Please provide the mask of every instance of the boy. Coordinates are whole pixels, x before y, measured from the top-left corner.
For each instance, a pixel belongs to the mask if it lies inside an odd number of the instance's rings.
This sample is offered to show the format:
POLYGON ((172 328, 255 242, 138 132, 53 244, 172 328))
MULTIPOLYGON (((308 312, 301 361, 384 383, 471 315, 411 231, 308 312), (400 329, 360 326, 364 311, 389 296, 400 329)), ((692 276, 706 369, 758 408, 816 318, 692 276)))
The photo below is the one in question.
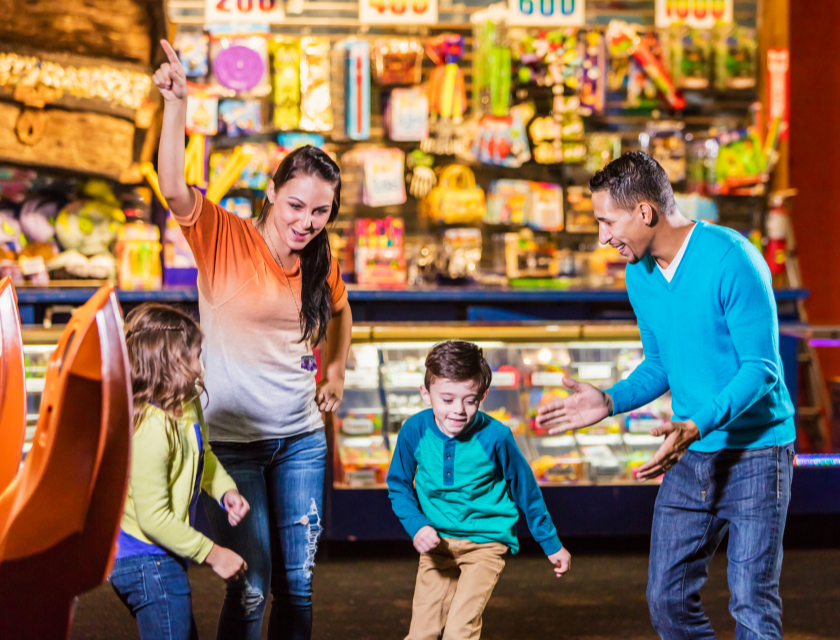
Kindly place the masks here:
POLYGON ((478 410, 493 376, 480 348, 471 343, 452 341, 436 345, 427 355, 425 384, 419 391, 430 408, 411 417, 401 429, 388 477, 389 495, 394 510, 421 553, 408 640, 446 640, 477 639, 481 631, 483 610, 505 564, 503 557, 508 550, 515 554, 519 549, 515 529, 519 508, 524 512, 530 530, 547 555, 559 578, 570 568, 570 555, 560 542, 531 469, 514 442, 510 429, 478 410))

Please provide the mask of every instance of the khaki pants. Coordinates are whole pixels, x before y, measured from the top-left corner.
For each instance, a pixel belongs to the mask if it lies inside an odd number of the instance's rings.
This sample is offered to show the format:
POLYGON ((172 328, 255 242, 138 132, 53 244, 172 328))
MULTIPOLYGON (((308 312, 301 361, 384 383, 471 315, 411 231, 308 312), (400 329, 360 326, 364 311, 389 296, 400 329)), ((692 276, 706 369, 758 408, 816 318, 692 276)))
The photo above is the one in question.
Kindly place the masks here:
POLYGON ((500 543, 477 543, 463 539, 442 538, 441 543, 433 550, 421 555, 416 584, 410 630, 406 640, 439 640, 442 634, 443 640, 474 640, 480 637, 483 612, 505 564, 503 556, 508 550, 507 546, 500 543))

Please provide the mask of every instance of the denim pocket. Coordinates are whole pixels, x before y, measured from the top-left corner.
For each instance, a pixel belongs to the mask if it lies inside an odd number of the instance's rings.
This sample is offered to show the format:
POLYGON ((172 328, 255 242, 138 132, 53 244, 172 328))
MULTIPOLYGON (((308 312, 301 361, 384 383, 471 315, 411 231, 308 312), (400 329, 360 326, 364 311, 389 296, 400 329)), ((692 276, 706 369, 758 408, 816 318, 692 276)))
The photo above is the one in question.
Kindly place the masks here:
POLYGON ((157 571, 161 584, 162 591, 168 594, 175 595, 190 595, 191 591, 189 582, 186 571, 182 564, 173 558, 163 555, 157 563, 157 571))
POLYGON ((787 449, 788 459, 788 466, 789 486, 789 490, 792 490, 793 470, 793 464, 795 453, 792 446, 787 449))
POLYGON ((119 597, 129 608, 133 613, 147 602, 148 598, 144 573, 142 566, 136 563, 132 563, 122 567, 117 567, 107 579, 119 597))
POLYGON ((775 444, 770 446, 745 449, 724 449, 719 452, 718 457, 729 460, 743 460, 761 456, 777 455, 778 448, 775 444))

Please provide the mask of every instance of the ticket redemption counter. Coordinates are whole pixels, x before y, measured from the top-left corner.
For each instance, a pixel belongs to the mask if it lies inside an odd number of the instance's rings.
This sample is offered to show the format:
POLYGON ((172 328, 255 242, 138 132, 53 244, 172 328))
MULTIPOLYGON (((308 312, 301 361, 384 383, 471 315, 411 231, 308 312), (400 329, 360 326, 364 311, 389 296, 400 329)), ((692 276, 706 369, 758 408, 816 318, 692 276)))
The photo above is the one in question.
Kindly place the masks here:
MULTIPOLYGON (((482 408, 509 427, 538 480, 561 536, 648 534, 658 485, 636 483, 632 471, 652 455, 659 443, 647 431, 670 416, 670 400, 667 395, 630 414, 615 417, 575 434, 552 436, 537 429, 533 419, 540 405, 569 392, 562 385, 563 374, 606 388, 629 374, 644 356, 638 332, 625 291, 477 290, 473 289, 376 291, 350 287, 349 294, 355 321, 343 403, 338 413, 326 416, 330 455, 324 507, 325 536, 329 539, 403 539, 407 537, 391 509, 385 486, 386 471, 403 422, 424 407, 418 390, 423 381, 425 353, 432 344, 449 338, 479 342, 493 370, 493 384, 482 408)), ((46 364, 60 336, 60 323, 61 314, 89 299, 93 289, 29 290, 22 288, 18 293, 24 332, 28 401, 28 438, 34 434, 46 364)), ((840 489, 829 474, 800 471, 794 484, 791 513, 840 513, 840 489)), ((118 292, 124 311, 149 300, 173 303, 197 313, 197 294, 193 288, 152 292, 118 292)), ((797 397, 797 342, 784 334, 779 338, 787 384, 795 401, 797 397)), ((795 301, 807 294, 801 291, 778 291, 780 323, 797 322, 795 301)))

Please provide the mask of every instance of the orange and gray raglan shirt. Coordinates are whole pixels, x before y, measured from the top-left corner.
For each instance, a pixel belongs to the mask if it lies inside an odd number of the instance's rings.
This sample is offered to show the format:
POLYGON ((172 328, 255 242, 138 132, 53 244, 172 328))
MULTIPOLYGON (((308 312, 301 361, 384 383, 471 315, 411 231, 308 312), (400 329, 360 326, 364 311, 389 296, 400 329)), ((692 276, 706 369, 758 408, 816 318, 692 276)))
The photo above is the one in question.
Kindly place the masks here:
MULTIPOLYGON (((176 217, 193 252, 198 270, 199 311, 203 336, 204 380, 209 402, 205 415, 211 442, 247 442, 288 437, 317 430, 324 426, 315 400, 316 384, 314 371, 308 370, 304 356, 312 356, 312 350, 303 341, 298 312, 302 279, 299 264, 287 272, 289 285, 264 240, 251 221, 239 218, 207 200, 197 189, 195 207, 188 217, 176 217)), ((347 294, 337 261, 333 258, 327 281, 331 288, 331 308, 334 315, 347 304, 347 294)))

